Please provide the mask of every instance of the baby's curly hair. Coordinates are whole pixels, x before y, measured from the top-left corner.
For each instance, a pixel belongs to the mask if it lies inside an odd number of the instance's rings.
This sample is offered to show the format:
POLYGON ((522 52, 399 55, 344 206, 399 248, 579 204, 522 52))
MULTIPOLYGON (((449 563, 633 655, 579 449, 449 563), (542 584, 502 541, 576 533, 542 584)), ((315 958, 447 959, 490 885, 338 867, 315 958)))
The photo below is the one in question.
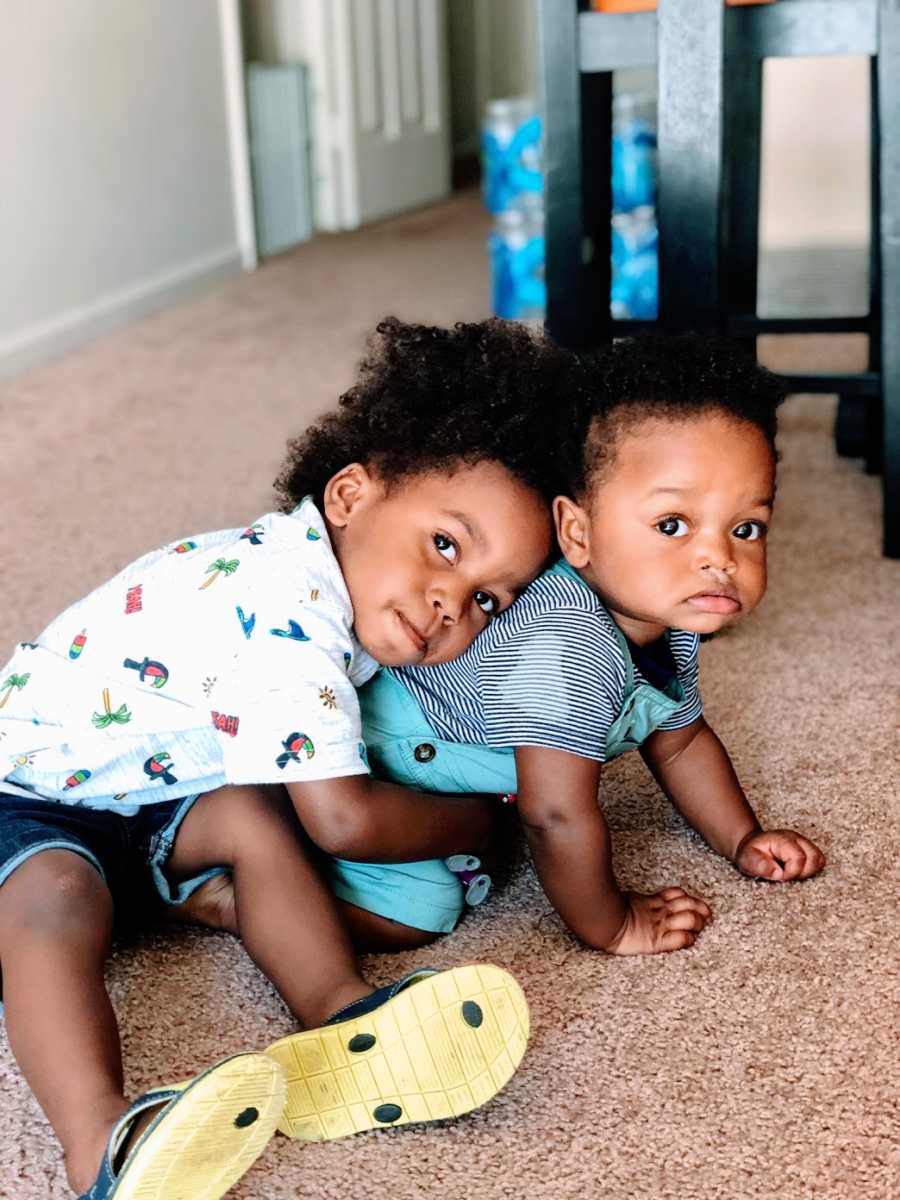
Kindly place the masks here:
POLYGON ((390 316, 381 322, 368 340, 368 351, 360 365, 357 381, 340 399, 338 407, 288 443, 288 454, 275 484, 282 510, 290 511, 308 494, 321 506, 325 485, 334 474, 353 461, 374 469, 388 487, 431 470, 451 471, 486 460, 502 464, 513 476, 549 501, 563 488, 563 479, 549 433, 558 413, 571 402, 579 377, 577 358, 521 325, 494 319, 446 328, 409 324, 390 316))
POLYGON ((567 477, 566 492, 580 499, 595 485, 613 460, 617 443, 625 432, 651 417, 680 420, 710 412, 724 412, 761 430, 776 456, 777 409, 786 395, 781 381, 752 358, 740 344, 724 339, 693 334, 673 335, 649 334, 615 341, 609 348, 581 361, 587 378, 572 407, 577 411, 568 426, 560 429, 561 457, 567 477))

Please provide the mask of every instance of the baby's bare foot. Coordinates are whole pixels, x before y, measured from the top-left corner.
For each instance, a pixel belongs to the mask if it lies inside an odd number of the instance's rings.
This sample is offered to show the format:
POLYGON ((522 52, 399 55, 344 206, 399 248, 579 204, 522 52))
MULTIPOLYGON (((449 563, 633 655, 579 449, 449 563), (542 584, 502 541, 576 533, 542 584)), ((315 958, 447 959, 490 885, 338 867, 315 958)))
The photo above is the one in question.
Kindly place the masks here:
POLYGON ((186 924, 196 924, 238 935, 233 880, 231 874, 220 874, 211 878, 194 891, 190 897, 180 905, 165 905, 166 920, 186 924))
POLYGON ((606 949, 610 953, 618 955, 633 955, 663 953, 692 946, 700 932, 711 918, 711 911, 704 901, 688 894, 682 888, 672 886, 650 895, 631 892, 626 894, 627 913, 626 918, 615 939, 606 949))

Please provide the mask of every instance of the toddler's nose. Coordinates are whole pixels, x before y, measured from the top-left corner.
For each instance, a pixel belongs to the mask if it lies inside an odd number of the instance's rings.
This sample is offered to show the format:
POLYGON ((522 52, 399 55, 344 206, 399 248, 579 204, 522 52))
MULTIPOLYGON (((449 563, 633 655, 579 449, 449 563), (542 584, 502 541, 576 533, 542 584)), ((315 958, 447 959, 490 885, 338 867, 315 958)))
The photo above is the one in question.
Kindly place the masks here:
POLYGON ((431 597, 433 609, 439 618, 441 624, 445 625, 458 623, 463 614, 466 598, 463 587, 454 587, 443 583, 433 588, 431 597))

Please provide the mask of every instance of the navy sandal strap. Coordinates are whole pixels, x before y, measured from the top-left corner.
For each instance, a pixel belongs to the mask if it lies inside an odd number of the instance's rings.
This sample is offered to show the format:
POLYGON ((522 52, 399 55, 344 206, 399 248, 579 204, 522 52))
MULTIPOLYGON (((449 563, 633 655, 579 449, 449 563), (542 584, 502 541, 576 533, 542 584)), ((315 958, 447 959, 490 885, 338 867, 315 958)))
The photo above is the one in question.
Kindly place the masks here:
POLYGON ((159 1088, 146 1093, 136 1099, 116 1123, 110 1135, 97 1177, 89 1192, 83 1194, 78 1200, 105 1200, 112 1194, 121 1171, 115 1171, 115 1162, 120 1150, 136 1119, 149 1108, 165 1104, 180 1094, 180 1088, 159 1088))
POLYGON ((409 973, 393 983, 384 986, 363 997, 348 1004, 330 1016, 323 1024, 327 1026, 354 1019, 372 1012, 407 988, 424 979, 439 973, 433 968, 420 968, 409 973))

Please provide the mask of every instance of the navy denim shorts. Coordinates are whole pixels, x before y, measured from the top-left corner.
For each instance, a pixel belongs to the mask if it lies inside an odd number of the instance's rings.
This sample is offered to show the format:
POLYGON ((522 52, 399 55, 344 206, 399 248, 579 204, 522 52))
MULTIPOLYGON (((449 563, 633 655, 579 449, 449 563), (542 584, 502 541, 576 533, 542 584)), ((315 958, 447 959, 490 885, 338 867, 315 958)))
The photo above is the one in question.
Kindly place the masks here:
POLYGON ((155 894, 171 905, 181 903, 206 880, 219 872, 209 870, 194 878, 176 884, 167 878, 166 868, 179 826, 198 797, 194 796, 142 806, 134 815, 122 815, 113 811, 88 808, 9 793, 0 785, 0 885, 24 862, 41 851, 62 849, 77 853, 96 868, 116 899, 155 894))

